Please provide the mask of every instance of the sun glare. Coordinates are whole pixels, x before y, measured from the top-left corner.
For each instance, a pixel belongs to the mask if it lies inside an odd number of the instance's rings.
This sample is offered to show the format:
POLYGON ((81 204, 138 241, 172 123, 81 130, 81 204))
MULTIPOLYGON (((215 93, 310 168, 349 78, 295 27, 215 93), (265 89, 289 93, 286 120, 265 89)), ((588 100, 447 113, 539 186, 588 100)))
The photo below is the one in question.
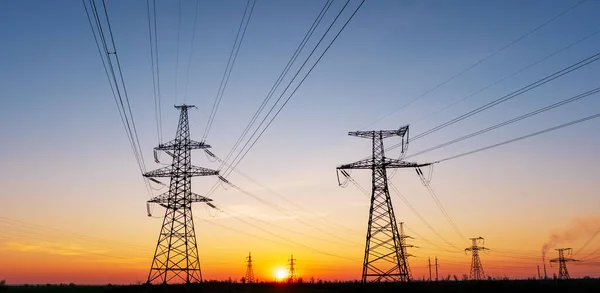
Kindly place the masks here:
POLYGON ((276 279, 280 281, 285 279, 286 278, 288 274, 287 270, 283 269, 284 268, 280 268, 275 271, 275 273, 276 279))

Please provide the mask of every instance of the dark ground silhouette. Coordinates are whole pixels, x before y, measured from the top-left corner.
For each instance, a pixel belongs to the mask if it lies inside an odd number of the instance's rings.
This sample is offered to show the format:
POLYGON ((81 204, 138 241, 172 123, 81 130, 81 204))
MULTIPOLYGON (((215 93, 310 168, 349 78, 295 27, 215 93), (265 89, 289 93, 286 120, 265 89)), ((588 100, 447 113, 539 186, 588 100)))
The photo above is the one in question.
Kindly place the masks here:
POLYGON ((125 293, 160 292, 229 292, 233 293, 256 292, 270 292, 274 293, 291 292, 306 293, 345 292, 477 292, 485 293, 492 292, 542 292, 546 293, 557 292, 600 292, 600 279, 579 279, 575 280, 550 280, 546 281, 526 280, 472 281, 416 282, 396 284, 369 284, 363 285, 359 283, 332 283, 276 284, 272 283, 248 284, 221 282, 206 282, 202 284, 155 286, 139 285, 118 285, 96 286, 62 285, 41 285, 7 286, 1 287, 0 291, 7 292, 84 292, 88 293, 101 292, 121 292, 125 293))

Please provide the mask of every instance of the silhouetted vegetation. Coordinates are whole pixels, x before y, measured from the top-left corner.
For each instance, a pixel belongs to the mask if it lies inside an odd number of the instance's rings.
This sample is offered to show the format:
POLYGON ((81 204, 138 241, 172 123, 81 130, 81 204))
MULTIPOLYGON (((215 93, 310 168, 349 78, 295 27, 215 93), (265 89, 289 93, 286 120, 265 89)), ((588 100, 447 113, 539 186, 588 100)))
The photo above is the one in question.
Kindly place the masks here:
POLYGON ((38 285, 4 286, 3 290, 7 292, 84 292, 88 293, 103 292, 121 292, 125 293, 160 292, 278 292, 319 293, 332 292, 455 292, 542 292, 546 293, 555 292, 600 292, 600 279, 585 278, 573 280, 549 280, 545 281, 531 280, 506 280, 484 281, 461 281, 417 282, 393 284, 386 283, 362 285, 358 282, 329 282, 320 280, 313 283, 297 283, 293 284, 279 283, 269 283, 247 284, 229 282, 207 281, 202 284, 182 285, 116 285, 96 286, 56 285, 38 285))

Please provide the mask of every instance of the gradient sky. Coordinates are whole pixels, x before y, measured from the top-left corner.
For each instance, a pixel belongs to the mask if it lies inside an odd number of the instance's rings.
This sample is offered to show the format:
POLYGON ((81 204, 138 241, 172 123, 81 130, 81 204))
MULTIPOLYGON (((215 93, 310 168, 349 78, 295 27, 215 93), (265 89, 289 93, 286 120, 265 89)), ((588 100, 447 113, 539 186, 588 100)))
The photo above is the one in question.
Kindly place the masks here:
MULTIPOLYGON (((291 218, 233 189, 219 189, 212 196, 216 205, 274 233, 270 234, 197 204, 194 211, 204 279, 239 279, 245 272, 245 256, 251 250, 258 279, 273 280, 275 269, 284 268, 291 253, 298 261, 298 274, 306 278, 347 280, 360 278, 369 200, 356 187, 338 188, 334 167, 361 159, 369 154, 369 141, 346 136, 347 132, 364 128, 393 129, 410 123, 413 136, 598 52, 600 34, 594 35, 564 51, 426 120, 417 120, 600 30, 600 1, 588 1, 400 111, 380 120, 383 116, 453 76, 580 1, 367 1, 274 123, 237 168, 301 206, 301 210, 242 177, 232 173, 230 181, 287 210, 291 218), (278 239, 273 234, 339 257, 327 255, 278 239), (276 227, 266 226, 246 216, 272 222, 276 227), (318 226, 330 233, 324 234, 311 226, 318 226), (285 227, 302 234, 292 233, 277 227, 285 227)), ((81 1, 3 1, 0 11, 0 162, 0 278, 10 283, 132 283, 145 280, 162 220, 146 216, 145 201, 149 199, 117 112, 81 1)), ((557 246, 579 249, 600 224, 598 211, 600 120, 593 120, 569 128, 435 165, 431 185, 454 222, 467 237, 483 236, 490 251, 481 256, 486 273, 496 277, 535 277, 542 246, 553 232, 559 233, 577 219, 585 219, 585 225, 574 226, 577 236, 557 246)), ((191 41, 194 1, 184 0, 179 48, 177 59, 178 2, 157 1, 164 140, 173 139, 178 113, 171 105, 184 102, 199 106, 190 112, 191 137, 200 141, 245 5, 244 1, 201 1, 190 74, 186 75, 191 41)), ((325 1, 258 1, 208 141, 217 156, 225 156, 277 78, 325 1)), ((152 160, 152 149, 157 143, 145 1, 112 1, 107 5, 147 168, 159 168, 152 160)), ((409 154, 500 122, 597 87, 600 65, 595 63, 411 144, 409 154)), ((600 95, 596 95, 460 143, 413 158, 421 163, 440 159, 596 113, 600 107, 600 95)), ((439 257, 441 276, 468 274, 470 258, 435 235, 393 194, 397 220, 405 222, 419 249, 412 249, 410 262, 415 279, 426 276, 427 257, 439 257)), ((456 235, 413 170, 400 170, 391 181, 440 234, 461 249, 468 245, 456 235)), ((569 267, 572 276, 598 275, 598 267, 583 263, 569 267)), ((204 195, 216 178, 196 178, 192 190, 204 195)), ((595 239, 577 258, 599 257, 600 239, 595 239)), ((370 188, 369 171, 356 171, 351 174, 363 187, 370 188)), ((193 163, 211 168, 218 168, 198 150, 193 163)), ((336 1, 332 9, 337 12, 343 3, 336 1)), ((550 275, 557 271, 557 266, 547 268, 550 275)), ((155 217, 164 211, 155 208, 155 217)), ((388 146, 398 141, 389 138, 388 146)))

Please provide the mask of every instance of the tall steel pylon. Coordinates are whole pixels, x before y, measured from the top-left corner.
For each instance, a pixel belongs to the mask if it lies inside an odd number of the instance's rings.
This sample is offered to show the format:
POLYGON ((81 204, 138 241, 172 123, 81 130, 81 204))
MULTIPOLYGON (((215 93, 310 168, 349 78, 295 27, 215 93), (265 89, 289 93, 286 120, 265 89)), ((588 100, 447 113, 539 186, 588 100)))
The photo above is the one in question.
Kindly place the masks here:
POLYGON ((372 173, 372 190, 363 266, 362 273, 362 282, 371 281, 375 282, 384 281, 410 281, 410 272, 406 254, 402 246, 388 187, 387 168, 413 168, 430 165, 407 162, 397 159, 392 159, 385 157, 383 139, 396 136, 402 137, 402 155, 406 151, 408 140, 408 125, 396 130, 363 131, 349 132, 349 135, 370 139, 372 143, 372 156, 367 159, 339 166, 337 170, 354 169, 370 169, 372 173))
POLYGON ((247 266, 246 273, 244 278, 246 283, 254 283, 255 281, 252 262, 251 253, 249 252, 247 259, 247 266))
POLYGON ((476 238, 469 238, 472 242, 472 246, 465 249, 465 254, 467 250, 472 252, 472 261, 470 271, 470 276, 469 276, 471 280, 483 280, 486 276, 482 265, 479 256, 479 250, 489 250, 482 246, 477 245, 478 240, 484 241, 484 237, 478 237, 476 238))
POLYGON ((554 259, 551 259, 550 262, 558 262, 559 264, 559 272, 558 279, 570 279, 570 277, 567 268, 566 263, 570 261, 578 261, 569 257, 567 259, 565 256, 565 252, 567 252, 568 256, 572 256, 572 249, 570 248, 561 248, 557 249, 554 249, 559 252, 559 257, 554 259))
POLYGON ((186 104, 174 107, 181 111, 175 139, 161 144, 154 148, 155 159, 158 163, 156 151, 163 151, 172 157, 171 165, 145 173, 144 177, 170 177, 170 184, 167 192, 153 198, 147 202, 158 204, 166 209, 154 256, 148 278, 147 283, 192 283, 201 282, 202 278, 192 214, 191 203, 196 202, 203 202, 207 203, 212 200, 191 192, 191 178, 197 176, 219 175, 217 171, 191 165, 191 150, 210 148, 206 143, 191 140, 189 130, 188 109, 196 106, 186 104))

